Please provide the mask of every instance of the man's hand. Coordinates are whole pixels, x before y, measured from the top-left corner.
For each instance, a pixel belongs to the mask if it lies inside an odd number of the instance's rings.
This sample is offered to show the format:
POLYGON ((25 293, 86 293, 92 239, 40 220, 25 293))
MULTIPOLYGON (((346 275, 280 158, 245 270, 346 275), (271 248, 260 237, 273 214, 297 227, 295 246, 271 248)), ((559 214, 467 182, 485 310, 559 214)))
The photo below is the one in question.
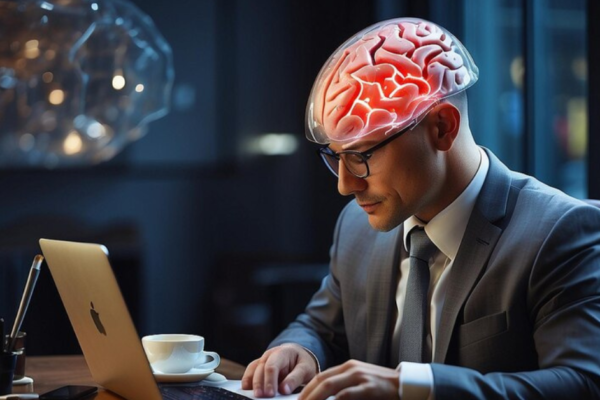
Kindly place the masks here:
POLYGON ((350 360, 342 365, 331 368, 317 375, 303 390, 299 396, 299 400, 324 400, 334 395, 336 400, 364 399, 375 400, 392 399, 399 400, 399 371, 354 360, 350 360))
POLYGON ((242 379, 242 389, 247 390, 254 390, 254 397, 274 397, 278 391, 282 394, 290 394, 298 387, 303 384, 308 382, 317 374, 318 370, 316 361, 308 351, 299 345, 290 343, 267 350, 262 357, 250 363, 245 372, 242 379))

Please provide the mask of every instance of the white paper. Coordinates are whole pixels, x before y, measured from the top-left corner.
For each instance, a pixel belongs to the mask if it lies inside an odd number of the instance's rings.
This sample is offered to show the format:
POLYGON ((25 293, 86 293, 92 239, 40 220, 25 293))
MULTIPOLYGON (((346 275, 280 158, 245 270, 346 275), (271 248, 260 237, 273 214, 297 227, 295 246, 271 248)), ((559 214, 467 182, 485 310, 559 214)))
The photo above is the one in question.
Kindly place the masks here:
MULTIPOLYGON (((254 397, 252 390, 241 390, 241 380, 228 380, 227 382, 217 385, 210 385, 213 386, 217 386, 232 392, 237 393, 252 399, 262 399, 260 398, 254 397)), ((278 394, 273 398, 286 399, 290 400, 298 398, 299 394, 284 395, 278 394)))

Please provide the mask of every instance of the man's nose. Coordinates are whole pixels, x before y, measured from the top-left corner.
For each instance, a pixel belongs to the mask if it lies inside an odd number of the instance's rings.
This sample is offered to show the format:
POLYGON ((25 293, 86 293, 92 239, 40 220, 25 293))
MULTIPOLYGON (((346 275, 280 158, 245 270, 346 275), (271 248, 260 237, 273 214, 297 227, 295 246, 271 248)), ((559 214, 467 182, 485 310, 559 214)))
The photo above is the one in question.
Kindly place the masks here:
POLYGON ((338 172, 338 190, 340 194, 346 196, 354 194, 362 191, 366 189, 367 185, 366 179, 357 177, 348 171, 341 159, 338 172))

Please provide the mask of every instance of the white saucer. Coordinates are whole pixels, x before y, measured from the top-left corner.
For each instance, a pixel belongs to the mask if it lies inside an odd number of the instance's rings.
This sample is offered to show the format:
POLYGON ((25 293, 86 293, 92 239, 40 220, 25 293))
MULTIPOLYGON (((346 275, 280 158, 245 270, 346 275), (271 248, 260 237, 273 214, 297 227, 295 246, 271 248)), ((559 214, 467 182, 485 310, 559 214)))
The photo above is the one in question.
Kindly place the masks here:
POLYGON ((189 382, 200 381, 206 378, 215 371, 213 369, 202 369, 192 368, 191 370, 185 373, 165 373, 158 371, 153 371, 154 375, 157 382, 162 383, 174 383, 189 382))
POLYGON ((31 384, 34 382, 32 378, 26 376, 22 378, 17 380, 13 380, 13 386, 17 386, 31 384))

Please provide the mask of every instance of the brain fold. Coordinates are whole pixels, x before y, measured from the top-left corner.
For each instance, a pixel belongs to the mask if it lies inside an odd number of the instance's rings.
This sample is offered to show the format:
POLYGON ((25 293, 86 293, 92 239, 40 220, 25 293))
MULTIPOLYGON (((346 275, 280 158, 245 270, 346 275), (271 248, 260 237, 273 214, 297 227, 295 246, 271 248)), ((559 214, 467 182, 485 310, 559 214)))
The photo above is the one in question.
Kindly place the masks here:
POLYGON ((466 50, 451 34, 435 24, 420 20, 393 20, 359 34, 350 40, 335 53, 325 65, 312 90, 307 124, 311 130, 309 139, 317 141, 347 141, 374 134, 386 135, 413 122, 436 101, 463 90, 477 80, 477 70, 466 50))

